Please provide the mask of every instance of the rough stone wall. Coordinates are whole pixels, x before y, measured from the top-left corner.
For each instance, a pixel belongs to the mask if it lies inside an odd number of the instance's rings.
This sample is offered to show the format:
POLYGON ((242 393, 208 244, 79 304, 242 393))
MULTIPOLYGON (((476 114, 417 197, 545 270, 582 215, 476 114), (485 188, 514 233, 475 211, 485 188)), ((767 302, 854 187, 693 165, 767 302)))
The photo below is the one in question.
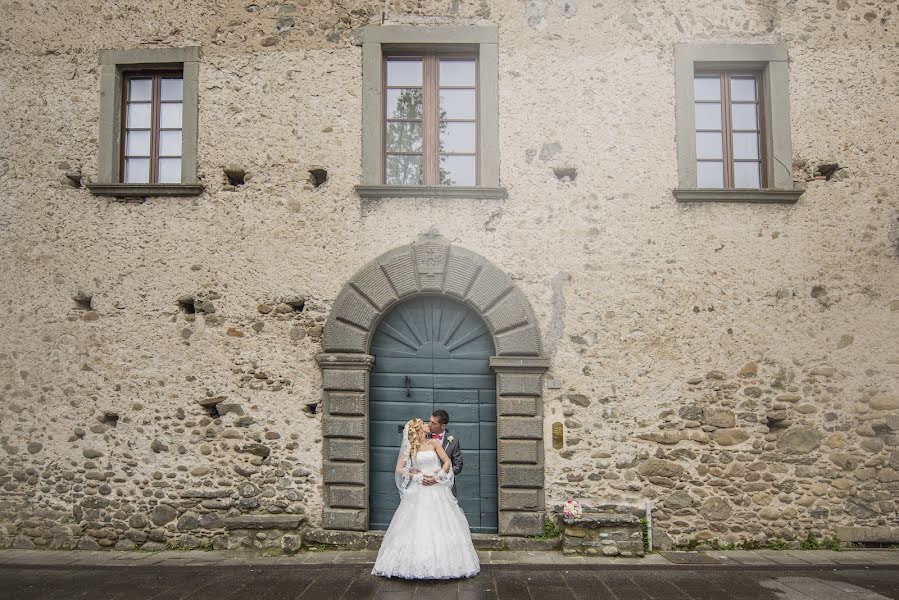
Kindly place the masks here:
POLYGON ((249 531, 244 543, 270 543, 241 517, 272 514, 320 521, 321 451, 320 377, 315 361, 322 324, 341 286, 363 263, 435 226, 449 240, 481 254, 509 272, 535 308, 558 387, 545 389, 548 506, 572 496, 630 503, 653 499, 656 523, 676 541, 803 536, 808 531, 833 532, 838 525, 897 525, 895 500, 899 484, 899 197, 893 179, 899 167, 899 35, 897 2, 684 0, 661 2, 436 1, 402 2, 139 1, 42 3, 7 1, 0 30, 0 273, 0 300, 7 313, 0 342, 0 542, 22 545, 234 544, 228 531, 249 531), (382 21, 409 23, 495 23, 499 30, 500 158, 506 200, 360 200, 352 188, 361 178, 361 52, 351 41, 353 28, 382 21), (677 184, 673 49, 677 42, 784 42, 789 48, 794 175, 807 190, 797 205, 681 205, 671 198, 677 184), (106 48, 201 46, 198 174, 207 191, 197 198, 160 198, 131 204, 94 196, 65 175, 95 179, 99 120, 99 51, 106 48), (247 170, 245 185, 229 187, 222 168, 231 164, 247 170), (829 180, 814 179, 815 166, 830 161, 846 167, 829 180), (565 448, 551 450, 550 425, 565 421, 565 448), (307 172, 316 165, 328 169, 328 181, 314 188, 307 172))

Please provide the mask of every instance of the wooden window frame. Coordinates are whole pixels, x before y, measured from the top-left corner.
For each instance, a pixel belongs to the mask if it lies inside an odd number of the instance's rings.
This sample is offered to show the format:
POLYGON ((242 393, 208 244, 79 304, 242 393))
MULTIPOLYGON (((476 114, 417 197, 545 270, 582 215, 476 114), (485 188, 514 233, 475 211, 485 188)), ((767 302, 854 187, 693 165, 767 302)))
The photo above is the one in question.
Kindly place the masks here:
MULTIPOLYGON (((769 187, 767 170, 765 104, 764 74, 758 70, 705 68, 697 66, 694 73, 694 78, 718 76, 720 88, 720 100, 694 100, 694 104, 721 104, 722 160, 724 164, 724 184, 722 189, 764 189, 769 187), (732 123, 732 107, 734 103, 731 97, 731 78, 744 79, 753 79, 755 83, 755 101, 736 101, 737 104, 755 104, 757 113, 757 130, 734 130, 732 123), (733 133, 754 133, 758 135, 758 158, 753 160, 747 159, 734 159, 733 154, 733 133), (759 162, 759 188, 735 188, 734 175, 734 162, 759 162)), ((719 130, 701 129, 694 125, 695 133, 708 132, 719 132, 719 130)), ((700 159, 697 155, 696 162, 719 162, 714 159, 700 159)))
MULTIPOLYGON (((183 87, 184 74, 182 69, 174 69, 167 66, 153 69, 129 70, 122 72, 121 112, 119 167, 119 179, 121 183, 125 183, 125 167, 127 155, 126 141, 128 108, 130 92, 130 82, 134 79, 152 79, 151 92, 151 102, 150 153, 150 169, 149 184, 158 184, 158 162, 160 157, 158 149, 160 132, 174 130, 169 128, 165 129, 160 127, 159 120, 161 97, 161 79, 166 78, 181 78, 183 87)), ((183 131, 183 117, 184 97, 182 91, 182 127, 177 131, 183 131)), ((179 159, 183 161, 184 151, 183 142, 179 159)), ((136 130, 146 131, 146 129, 131 129, 136 130)))
POLYGON ((441 153, 445 155, 473 156, 475 164, 475 186, 480 185, 481 177, 480 160, 481 156, 480 131, 481 124, 480 103, 480 67, 478 53, 466 50, 453 51, 441 50, 439 51, 401 51, 385 52, 382 57, 381 74, 381 140, 381 184, 387 184, 387 155, 421 155, 422 167, 422 186, 457 187, 439 183, 440 156, 439 145, 439 130, 440 126, 439 109, 440 97, 439 64, 441 60, 473 60, 475 65, 475 86, 443 86, 452 89, 475 89, 475 119, 445 119, 449 122, 473 122, 475 126, 475 153, 441 153), (422 63, 422 149, 421 153, 407 152, 387 152, 387 128, 389 122, 403 122, 403 119, 388 119, 387 114, 387 91, 394 88, 407 89, 417 86, 388 86, 387 77, 387 65, 389 61, 398 59, 421 59, 422 63))

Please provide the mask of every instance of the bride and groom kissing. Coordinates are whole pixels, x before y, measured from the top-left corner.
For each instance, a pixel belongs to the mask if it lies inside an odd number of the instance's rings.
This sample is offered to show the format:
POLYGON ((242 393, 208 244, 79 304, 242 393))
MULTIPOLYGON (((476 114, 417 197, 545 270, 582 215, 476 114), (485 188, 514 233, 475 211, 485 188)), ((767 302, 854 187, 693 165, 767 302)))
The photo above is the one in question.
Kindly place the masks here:
POLYGON ((460 444, 445 428, 449 421, 448 412, 436 409, 427 423, 417 418, 410 419, 405 425, 395 471, 395 480, 400 496, 400 503, 384 536, 372 573, 376 575, 409 579, 449 579, 475 576, 480 572, 479 560, 472 542, 468 522, 456 498, 455 476, 463 469, 460 444))

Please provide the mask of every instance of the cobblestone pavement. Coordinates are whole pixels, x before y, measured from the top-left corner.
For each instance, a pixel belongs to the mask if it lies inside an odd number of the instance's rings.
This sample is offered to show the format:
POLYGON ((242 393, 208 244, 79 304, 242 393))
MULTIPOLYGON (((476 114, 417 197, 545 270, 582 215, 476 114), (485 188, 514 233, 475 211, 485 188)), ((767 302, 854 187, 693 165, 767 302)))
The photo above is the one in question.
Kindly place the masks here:
POLYGON ((152 566, 144 567, 18 567, 7 565, 0 567, 0 597, 12 600, 65 599, 89 598, 93 600, 155 599, 276 600, 382 599, 387 600, 507 600, 591 600, 614 599, 622 600, 671 599, 821 600, 840 599, 877 600, 899 598, 899 573, 896 569, 852 567, 844 569, 808 568, 775 570, 752 568, 619 569, 609 568, 555 569, 487 568, 475 579, 450 582, 412 582, 371 577, 368 566, 334 566, 330 568, 267 566, 221 568, 152 566))

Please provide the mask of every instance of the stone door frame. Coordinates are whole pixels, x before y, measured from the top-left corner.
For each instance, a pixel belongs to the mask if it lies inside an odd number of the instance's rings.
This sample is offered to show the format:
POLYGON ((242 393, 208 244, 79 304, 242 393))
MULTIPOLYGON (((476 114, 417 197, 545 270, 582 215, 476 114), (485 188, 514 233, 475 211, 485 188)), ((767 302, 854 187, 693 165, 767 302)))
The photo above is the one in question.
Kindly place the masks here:
POLYGON ((368 528, 368 412, 369 374, 376 358, 369 353, 371 339, 381 319, 399 302, 421 295, 444 295, 467 305, 481 317, 492 335, 497 355, 490 358, 490 366, 496 375, 499 534, 504 535, 542 535, 545 515, 542 381, 549 361, 543 356, 538 326, 529 302, 506 273, 478 254, 452 244, 434 231, 421 235, 416 242, 388 251, 362 268, 344 286, 334 304, 324 328, 322 339, 323 352, 316 357, 322 371, 323 403, 323 529, 365 532, 368 528))

